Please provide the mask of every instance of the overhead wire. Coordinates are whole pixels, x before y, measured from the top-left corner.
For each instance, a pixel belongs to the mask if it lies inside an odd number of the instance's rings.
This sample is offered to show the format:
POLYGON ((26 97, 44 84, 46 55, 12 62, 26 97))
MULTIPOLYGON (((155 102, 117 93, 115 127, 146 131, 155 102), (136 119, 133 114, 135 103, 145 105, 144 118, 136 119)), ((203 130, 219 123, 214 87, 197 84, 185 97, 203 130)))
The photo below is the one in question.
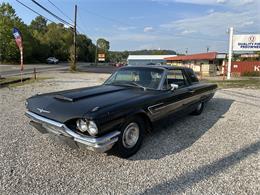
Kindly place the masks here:
POLYGON ((53 20, 49 19, 36 11, 31 8, 20 1, 18 0, 14 0, 25 7, 36 14, 42 17, 51 22, 55 23, 53 20))
POLYGON ((36 1, 35 0, 31 0, 32 2, 41 8, 54 17, 60 21, 64 24, 68 24, 66 25, 73 27, 73 25, 66 21, 61 18, 55 14, 53 13, 49 10, 36 1))
POLYGON ((49 0, 47 1, 53 6, 64 16, 72 22, 74 21, 66 14, 57 6, 51 1, 49 0))

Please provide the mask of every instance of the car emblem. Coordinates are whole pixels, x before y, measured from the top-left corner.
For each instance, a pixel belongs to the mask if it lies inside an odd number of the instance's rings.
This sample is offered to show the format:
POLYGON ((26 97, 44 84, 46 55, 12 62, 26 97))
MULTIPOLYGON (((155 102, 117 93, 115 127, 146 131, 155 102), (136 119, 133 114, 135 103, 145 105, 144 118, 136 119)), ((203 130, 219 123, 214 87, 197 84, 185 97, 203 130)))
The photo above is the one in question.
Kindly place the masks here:
POLYGON ((36 109, 41 113, 50 113, 50 111, 39 108, 36 109))

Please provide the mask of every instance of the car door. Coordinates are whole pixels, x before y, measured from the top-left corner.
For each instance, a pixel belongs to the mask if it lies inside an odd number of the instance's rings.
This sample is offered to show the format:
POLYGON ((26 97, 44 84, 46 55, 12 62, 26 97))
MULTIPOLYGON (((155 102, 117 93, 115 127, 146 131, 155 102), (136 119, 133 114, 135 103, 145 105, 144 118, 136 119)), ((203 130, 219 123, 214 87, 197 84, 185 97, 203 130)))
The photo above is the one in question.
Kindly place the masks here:
POLYGON ((190 91, 190 84, 185 75, 182 69, 172 69, 167 71, 167 74, 162 88, 160 100, 155 104, 149 107, 149 111, 153 114, 153 117, 157 119, 165 116, 172 113, 182 110, 187 102, 189 98, 192 94, 190 91), (176 89, 172 90, 171 85, 172 84, 178 85, 178 89, 176 89))

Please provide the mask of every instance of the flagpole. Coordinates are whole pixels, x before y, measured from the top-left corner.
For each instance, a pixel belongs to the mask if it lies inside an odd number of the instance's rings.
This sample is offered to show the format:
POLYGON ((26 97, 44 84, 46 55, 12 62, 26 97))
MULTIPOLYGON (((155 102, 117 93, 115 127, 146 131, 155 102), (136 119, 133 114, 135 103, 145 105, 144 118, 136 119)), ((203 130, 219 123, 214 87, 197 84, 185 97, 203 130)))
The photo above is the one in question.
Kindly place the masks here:
POLYGON ((21 48, 20 51, 20 61, 21 65, 20 69, 21 81, 22 84, 23 80, 23 48, 21 48))

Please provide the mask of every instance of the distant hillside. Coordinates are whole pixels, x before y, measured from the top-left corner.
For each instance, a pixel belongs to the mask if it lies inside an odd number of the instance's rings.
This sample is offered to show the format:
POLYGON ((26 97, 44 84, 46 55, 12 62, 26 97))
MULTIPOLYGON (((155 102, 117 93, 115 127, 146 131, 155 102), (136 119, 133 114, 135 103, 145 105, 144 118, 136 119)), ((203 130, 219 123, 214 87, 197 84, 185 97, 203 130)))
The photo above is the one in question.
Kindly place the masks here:
POLYGON ((176 55, 176 52, 172 50, 137 50, 133 51, 110 51, 109 53, 109 57, 110 61, 115 62, 122 62, 127 60, 128 55, 176 55))

